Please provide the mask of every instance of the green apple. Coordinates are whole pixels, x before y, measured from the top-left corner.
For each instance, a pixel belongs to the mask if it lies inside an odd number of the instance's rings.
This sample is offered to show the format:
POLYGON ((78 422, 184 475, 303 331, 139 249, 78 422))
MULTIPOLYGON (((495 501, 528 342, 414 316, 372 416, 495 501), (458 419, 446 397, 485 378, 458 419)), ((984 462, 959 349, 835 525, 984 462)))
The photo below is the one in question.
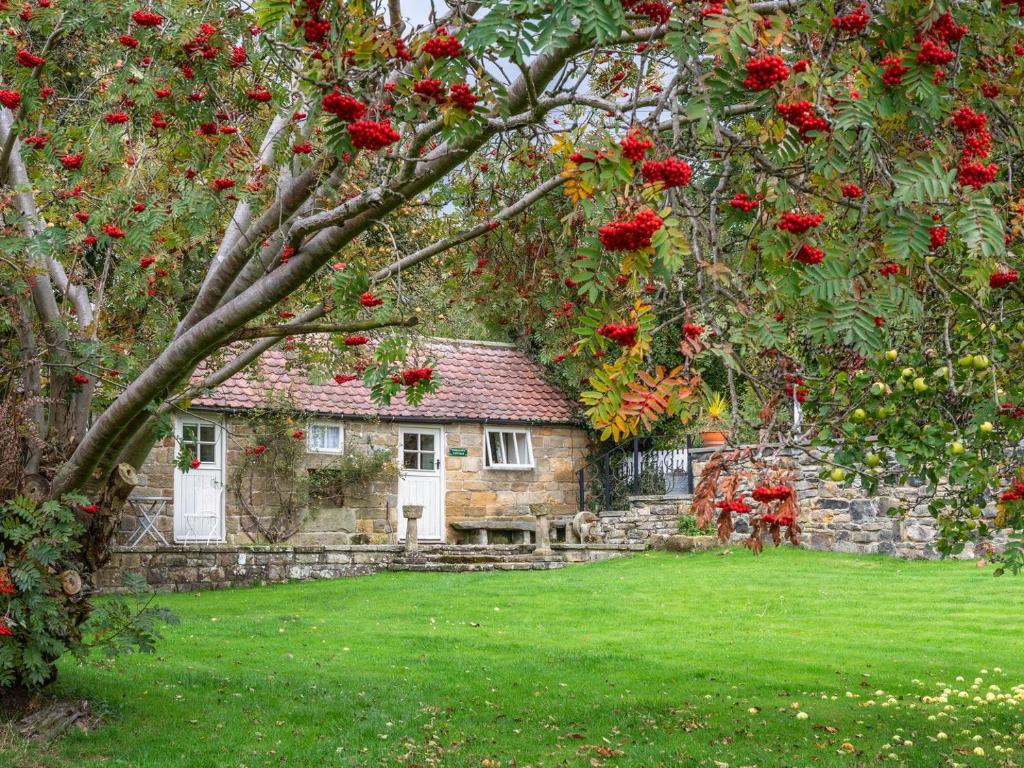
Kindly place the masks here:
POLYGON ((944 379, 948 377, 950 373, 948 366, 942 366, 934 371, 933 376, 939 379, 944 379))
POLYGON ((928 390, 928 385, 923 377, 916 377, 913 382, 913 387, 916 392, 922 393, 928 390))
POLYGON ((871 387, 871 393, 876 396, 882 396, 886 391, 886 385, 882 382, 874 382, 871 387))
POLYGON ((904 378, 910 378, 914 377, 915 373, 914 368, 910 367, 904 367, 901 372, 901 376, 904 378))
POLYGON ((959 441, 954 441, 950 446, 950 452, 954 455, 962 455, 965 451, 965 447, 963 443, 959 441))
POLYGON ((966 355, 959 358, 957 362, 960 367, 972 367, 974 363, 974 355, 966 355))
POLYGON ((984 355, 974 355, 972 361, 973 367, 978 370, 983 370, 987 368, 989 364, 988 358, 984 355))
POLYGON ((890 349, 884 353, 885 358, 891 362, 897 361, 898 356, 898 351, 894 349, 890 349))
POLYGON ((840 467, 836 467, 831 470, 829 475, 830 479, 835 482, 841 482, 845 481, 847 475, 846 470, 840 467))
POLYGON ((875 418, 879 420, 883 420, 887 418, 889 414, 888 410, 883 406, 879 406, 875 412, 875 418))
POLYGON ((865 456, 865 464, 870 468, 874 468, 879 466, 881 462, 881 458, 878 454, 870 453, 865 456))
POLYGON ((866 411, 862 408, 856 408, 851 415, 851 419, 856 422, 863 422, 867 417, 866 411))
POLYGON ((993 432, 994 428, 993 424, 989 421, 985 421, 979 425, 979 431, 983 433, 989 433, 993 432))

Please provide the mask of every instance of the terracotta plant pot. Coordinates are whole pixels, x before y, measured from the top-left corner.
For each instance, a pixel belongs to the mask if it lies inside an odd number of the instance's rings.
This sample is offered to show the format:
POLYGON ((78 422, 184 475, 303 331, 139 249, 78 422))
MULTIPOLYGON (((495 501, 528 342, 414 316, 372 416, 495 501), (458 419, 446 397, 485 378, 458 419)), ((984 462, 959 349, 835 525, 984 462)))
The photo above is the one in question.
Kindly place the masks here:
POLYGON ((702 442, 705 447, 718 447, 726 444, 728 437, 728 433, 721 431, 703 431, 700 433, 702 442))

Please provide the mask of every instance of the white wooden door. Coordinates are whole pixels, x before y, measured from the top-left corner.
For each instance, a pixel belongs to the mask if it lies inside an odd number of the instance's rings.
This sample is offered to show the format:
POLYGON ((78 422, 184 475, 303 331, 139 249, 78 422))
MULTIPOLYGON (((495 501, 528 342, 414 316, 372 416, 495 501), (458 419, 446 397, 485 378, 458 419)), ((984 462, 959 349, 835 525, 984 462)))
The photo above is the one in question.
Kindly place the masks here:
POLYGON ((225 444, 223 423, 221 417, 186 415, 178 418, 176 428, 176 450, 185 452, 200 461, 199 466, 184 472, 175 468, 174 509, 174 541, 180 543, 214 543, 224 541, 224 462, 225 444))
POLYGON ((443 474, 444 467, 442 430, 438 428, 420 427, 399 427, 399 465, 401 470, 398 493, 398 540, 405 540, 406 522, 400 509, 405 505, 423 505, 423 515, 418 524, 418 536, 420 540, 433 541, 442 541, 444 537, 443 474))

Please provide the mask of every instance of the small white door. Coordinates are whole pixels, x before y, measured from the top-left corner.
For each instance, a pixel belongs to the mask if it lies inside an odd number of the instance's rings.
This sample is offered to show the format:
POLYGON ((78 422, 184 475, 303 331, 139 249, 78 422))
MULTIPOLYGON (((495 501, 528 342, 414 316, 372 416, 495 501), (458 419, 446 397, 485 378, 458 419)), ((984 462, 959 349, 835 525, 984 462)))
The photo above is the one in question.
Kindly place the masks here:
POLYGON ((401 512, 403 505, 423 505, 423 515, 418 524, 418 539, 430 541, 442 541, 444 537, 443 474, 444 461, 443 457, 442 432, 440 428, 418 427, 399 427, 399 456, 400 474, 398 494, 398 540, 405 540, 406 521, 401 512))
POLYGON ((198 467, 184 472, 175 468, 174 511, 174 541, 180 543, 214 543, 224 541, 224 431, 222 421, 218 416, 179 416, 176 427, 176 450, 185 452, 200 462, 198 467))

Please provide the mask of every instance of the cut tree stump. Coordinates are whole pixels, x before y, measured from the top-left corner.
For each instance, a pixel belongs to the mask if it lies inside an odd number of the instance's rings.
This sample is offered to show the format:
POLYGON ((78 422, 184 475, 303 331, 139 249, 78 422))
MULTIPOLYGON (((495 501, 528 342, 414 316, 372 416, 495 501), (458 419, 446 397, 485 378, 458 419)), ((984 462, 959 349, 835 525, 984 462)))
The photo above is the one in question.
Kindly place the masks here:
POLYGON ((75 701, 49 701, 23 717, 15 723, 15 730, 24 738, 50 742, 60 737, 73 727, 83 731, 91 730, 95 721, 89 702, 85 700, 75 701))

